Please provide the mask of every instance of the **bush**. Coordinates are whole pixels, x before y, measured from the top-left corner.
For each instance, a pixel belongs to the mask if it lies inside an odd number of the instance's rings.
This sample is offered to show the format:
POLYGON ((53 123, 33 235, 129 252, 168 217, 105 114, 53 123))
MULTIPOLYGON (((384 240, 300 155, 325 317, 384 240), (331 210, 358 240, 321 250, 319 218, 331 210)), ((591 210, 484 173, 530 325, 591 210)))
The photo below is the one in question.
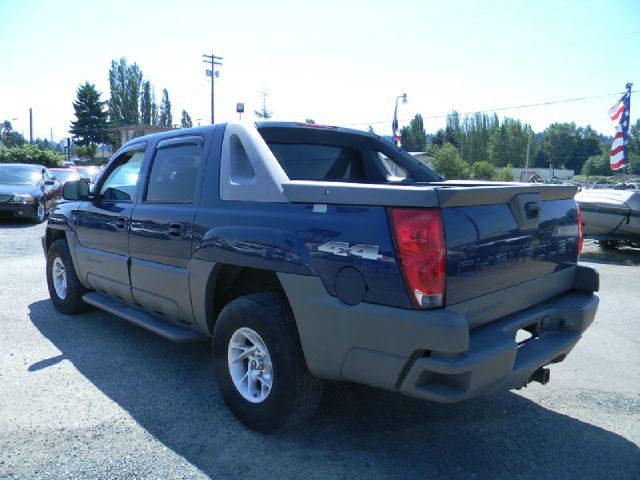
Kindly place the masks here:
POLYGON ((499 180, 509 182, 515 181, 515 177, 512 171, 513 167, 511 163, 508 163, 507 166, 502 168, 499 175, 499 180))
POLYGON ((469 179, 469 166, 460 156, 457 148, 448 143, 436 149, 433 160, 431 162, 432 168, 438 173, 448 179, 469 179))
POLYGON ((33 145, 26 145, 21 147, 15 147, 0 151, 0 163, 22 163, 43 165, 49 167, 62 166, 64 159, 64 155, 48 150, 42 150, 33 145))
POLYGON ((615 172, 611 170, 610 165, 609 152, 604 153, 604 154, 596 156, 592 156, 587 159, 582 168, 581 173, 582 175, 595 176, 593 175, 604 176, 612 176, 615 172))
POLYGON ((472 179, 485 180, 494 180, 495 176, 494 168, 492 164, 486 161, 478 161, 473 163, 471 167, 472 175, 472 179))

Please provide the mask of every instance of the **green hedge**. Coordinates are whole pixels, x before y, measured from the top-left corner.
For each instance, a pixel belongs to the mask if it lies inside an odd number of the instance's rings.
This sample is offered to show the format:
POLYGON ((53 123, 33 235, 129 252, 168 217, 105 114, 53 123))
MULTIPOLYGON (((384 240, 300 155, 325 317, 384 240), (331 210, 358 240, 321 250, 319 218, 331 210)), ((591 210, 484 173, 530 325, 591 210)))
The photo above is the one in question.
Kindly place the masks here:
POLYGON ((49 167, 54 167, 63 165, 64 159, 64 155, 50 150, 42 150, 36 146, 32 145, 26 145, 22 147, 15 147, 3 150, 0 150, 0 163, 22 163, 43 165, 49 167))

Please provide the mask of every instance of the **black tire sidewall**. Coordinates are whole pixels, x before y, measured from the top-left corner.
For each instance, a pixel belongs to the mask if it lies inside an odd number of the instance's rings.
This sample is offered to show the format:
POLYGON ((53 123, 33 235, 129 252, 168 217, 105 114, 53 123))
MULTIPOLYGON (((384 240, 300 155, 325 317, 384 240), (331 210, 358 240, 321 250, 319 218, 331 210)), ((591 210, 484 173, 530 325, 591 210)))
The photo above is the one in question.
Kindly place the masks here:
POLYGON ((82 300, 84 289, 77 278, 67 242, 64 240, 56 240, 51 246, 48 252, 47 258, 46 271, 47 283, 50 296, 55 308, 61 313, 70 314, 79 312, 85 310, 87 306, 82 300), (65 268, 67 283, 67 293, 65 298, 61 300, 56 291, 53 282, 53 265, 56 258, 60 258, 65 268))
POLYGON ((46 205, 43 199, 40 199, 37 204, 36 207, 35 217, 34 218, 34 222, 38 224, 43 223, 46 219, 47 218, 46 205), (42 205, 43 211, 43 216, 41 219, 39 216, 39 210, 42 205))
POLYGON ((213 340, 213 351, 214 367, 219 386, 224 399, 231 411, 244 423, 254 429, 266 433, 277 429, 285 424, 295 408, 298 377, 294 363, 297 359, 291 348, 291 333, 278 320, 270 310, 249 295, 235 300, 225 307, 216 324, 213 340), (237 390, 230 375, 227 358, 229 342, 233 333, 244 327, 250 328, 260 335, 268 350, 271 358, 273 378, 271 391, 263 402, 253 403, 245 399, 237 390))

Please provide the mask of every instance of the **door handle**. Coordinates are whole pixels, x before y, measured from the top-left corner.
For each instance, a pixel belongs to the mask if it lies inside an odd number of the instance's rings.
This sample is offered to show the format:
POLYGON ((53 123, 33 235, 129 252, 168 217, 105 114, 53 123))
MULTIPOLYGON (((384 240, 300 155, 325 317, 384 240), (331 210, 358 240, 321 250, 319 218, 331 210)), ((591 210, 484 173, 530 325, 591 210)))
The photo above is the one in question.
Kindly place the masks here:
POLYGON ((116 220, 115 227, 116 225, 116 229, 125 229, 127 225, 128 219, 127 217, 118 217, 116 220))
POLYGON ((526 203, 525 208, 526 215, 528 219, 534 218, 538 218, 540 210, 540 207, 538 203, 534 202, 528 202, 530 203, 526 203))
POLYGON ((178 222, 170 222, 168 228, 168 234, 172 236, 181 236, 183 231, 183 224, 178 222))

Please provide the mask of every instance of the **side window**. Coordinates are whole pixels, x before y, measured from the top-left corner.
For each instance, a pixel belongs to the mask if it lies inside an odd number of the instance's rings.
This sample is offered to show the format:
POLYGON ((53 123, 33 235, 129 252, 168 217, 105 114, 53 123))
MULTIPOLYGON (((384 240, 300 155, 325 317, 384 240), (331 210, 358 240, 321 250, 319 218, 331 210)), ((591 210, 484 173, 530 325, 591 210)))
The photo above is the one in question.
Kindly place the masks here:
POLYGON ((144 151, 131 151, 123 154, 117 162, 117 166, 110 171, 101 186, 99 194, 102 200, 111 201, 132 201, 134 196, 140 170, 144 155, 144 151))
POLYGON ((196 182, 201 164, 203 151, 201 143, 178 143, 161 146, 157 149, 152 166, 145 201, 159 203, 193 203, 196 189, 196 182))
POLYGON ((393 181, 401 181, 407 178, 408 174, 407 170, 405 169, 393 160, 388 157, 381 152, 377 152, 377 155, 382 165, 384 170, 387 174, 388 180, 393 181))

